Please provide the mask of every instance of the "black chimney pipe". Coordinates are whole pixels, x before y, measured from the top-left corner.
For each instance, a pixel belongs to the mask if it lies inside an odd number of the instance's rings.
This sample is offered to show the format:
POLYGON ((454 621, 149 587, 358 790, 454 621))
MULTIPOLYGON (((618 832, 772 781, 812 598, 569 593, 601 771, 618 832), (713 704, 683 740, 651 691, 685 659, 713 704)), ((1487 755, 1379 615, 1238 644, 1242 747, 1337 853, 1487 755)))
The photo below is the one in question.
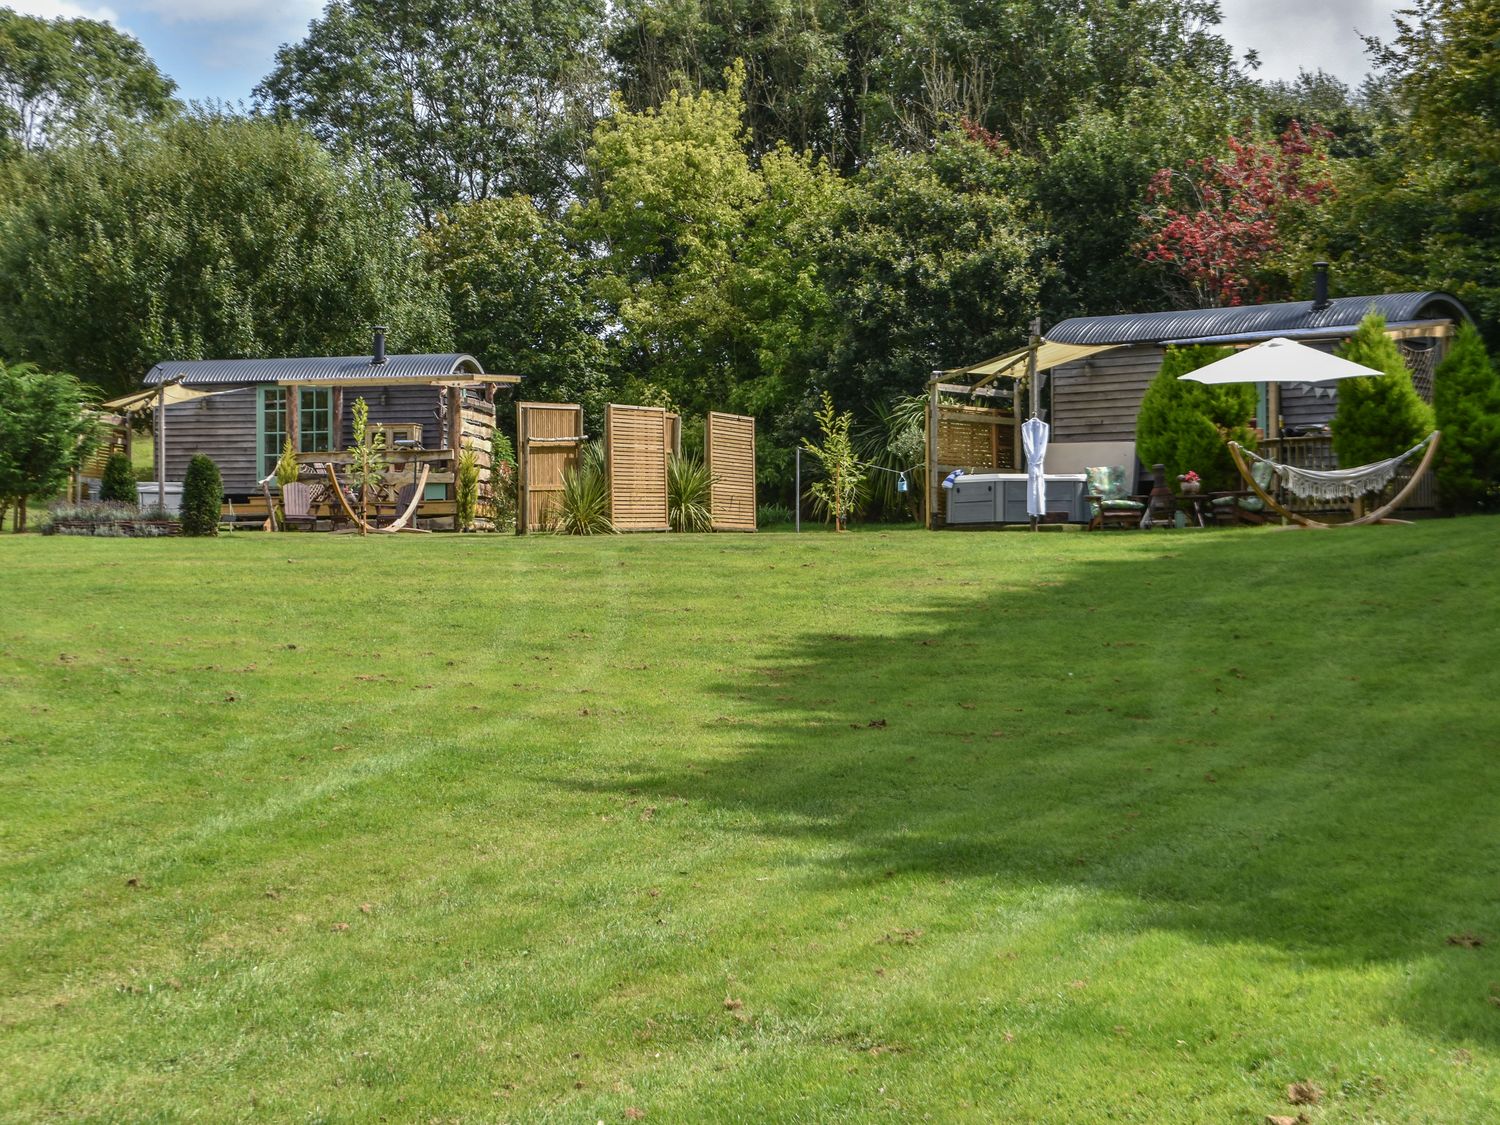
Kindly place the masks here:
POLYGON ((377 325, 374 329, 373 356, 372 365, 380 365, 387 363, 386 346, 386 327, 377 325))
POLYGON ((1314 265, 1313 300, 1313 311, 1320 311, 1327 308, 1331 303, 1329 296, 1329 263, 1325 261, 1316 261, 1314 265))

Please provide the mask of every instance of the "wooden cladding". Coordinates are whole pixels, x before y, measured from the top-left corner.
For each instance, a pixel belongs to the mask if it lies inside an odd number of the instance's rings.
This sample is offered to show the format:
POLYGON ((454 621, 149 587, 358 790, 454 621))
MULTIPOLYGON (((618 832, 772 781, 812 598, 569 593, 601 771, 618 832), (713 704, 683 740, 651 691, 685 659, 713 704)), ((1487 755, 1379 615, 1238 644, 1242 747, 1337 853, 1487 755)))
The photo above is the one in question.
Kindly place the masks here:
POLYGON ((755 421, 753 417, 711 412, 707 416, 705 431, 706 466, 713 479, 711 498, 712 528, 717 531, 756 531, 756 474, 755 421))
POLYGON ((564 473, 578 466, 583 438, 583 414, 580 404, 517 403, 518 503, 518 531, 543 530, 554 522, 552 511, 562 491, 564 473))
POLYGON ((606 411, 606 450, 611 499, 611 521, 616 531, 668 531, 667 461, 673 446, 673 415, 661 408, 609 404, 606 411))

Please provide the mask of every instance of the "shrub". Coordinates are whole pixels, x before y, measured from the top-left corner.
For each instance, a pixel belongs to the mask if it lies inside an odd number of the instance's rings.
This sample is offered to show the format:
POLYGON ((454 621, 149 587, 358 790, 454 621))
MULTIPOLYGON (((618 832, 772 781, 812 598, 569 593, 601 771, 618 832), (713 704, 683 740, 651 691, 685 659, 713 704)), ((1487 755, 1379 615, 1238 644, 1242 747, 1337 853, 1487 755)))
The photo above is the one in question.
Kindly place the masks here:
POLYGON ((122 452, 115 452, 108 458, 102 475, 99 496, 99 501, 134 505, 138 498, 134 471, 129 456, 122 452))
POLYGON ((1462 510, 1494 505, 1500 498, 1500 379, 1477 330, 1470 324, 1461 325, 1453 349, 1436 370, 1434 385, 1434 413, 1436 427, 1443 432, 1436 472, 1440 494, 1446 507, 1462 510))
POLYGON ((41 523, 41 533, 99 537, 158 537, 172 534, 176 527, 175 519, 160 506, 140 511, 135 504, 96 501, 79 503, 62 502, 51 505, 41 523))
POLYGON ((1209 491, 1240 488, 1240 477, 1225 442, 1231 439, 1251 449, 1255 446, 1254 435, 1245 423, 1255 412, 1256 396, 1252 384, 1205 385, 1179 377, 1234 353, 1229 349, 1207 345, 1167 349, 1161 368, 1143 398, 1136 424, 1138 455, 1146 465, 1160 463, 1166 466, 1169 480, 1195 470, 1209 491))
POLYGON ((499 462, 492 465, 491 474, 491 508, 496 530, 514 530, 518 516, 517 478, 514 466, 508 463, 499 462))
POLYGON ((191 536, 217 536, 223 497, 221 477, 217 465, 205 454, 197 454, 190 460, 184 479, 181 513, 181 523, 184 534, 191 536))
POLYGON ((866 483, 863 466, 855 452, 850 435, 853 415, 847 411, 840 414, 835 411, 831 395, 825 391, 821 397, 821 408, 815 413, 822 435, 821 445, 804 438, 803 446, 821 465, 825 479, 814 483, 807 489, 815 510, 825 520, 832 519, 837 531, 843 531, 848 520, 860 510, 864 502, 866 483))
POLYGON ((707 532, 712 530, 711 491, 715 479, 705 465, 695 456, 680 457, 675 455, 669 458, 667 470, 668 521, 671 529, 678 532, 707 532))
POLYGON ((757 526, 762 528, 782 524, 790 524, 794 522, 794 514, 789 506, 778 503, 761 504, 757 510, 757 526))
POLYGON ((1379 376, 1344 379, 1339 383, 1338 404, 1333 424, 1333 447, 1340 465, 1347 468, 1393 457, 1412 447, 1434 428, 1432 409, 1420 399, 1395 342, 1385 335, 1385 319, 1372 311, 1361 323, 1353 337, 1338 353, 1344 358, 1385 373, 1379 376))
POLYGON ((582 447, 579 465, 563 473, 563 488, 552 513, 554 529, 564 534, 583 535, 612 533, 610 488, 602 448, 595 442, 582 447))
POLYGON ((274 469, 275 480, 280 485, 294 483, 299 480, 300 470, 291 439, 287 437, 274 469))
POLYGON ((470 447, 465 447, 459 454, 455 476, 456 496, 456 531, 469 531, 474 527, 478 509, 479 467, 475 451, 470 447))

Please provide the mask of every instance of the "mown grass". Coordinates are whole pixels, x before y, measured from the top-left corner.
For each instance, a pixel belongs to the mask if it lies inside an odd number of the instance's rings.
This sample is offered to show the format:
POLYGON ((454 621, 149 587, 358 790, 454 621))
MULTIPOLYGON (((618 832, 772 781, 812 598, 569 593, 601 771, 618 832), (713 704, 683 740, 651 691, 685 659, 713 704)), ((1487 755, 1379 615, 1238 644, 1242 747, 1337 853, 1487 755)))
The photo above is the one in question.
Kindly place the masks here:
POLYGON ((19 1120, 915 1120, 1259 1122, 1270 1112, 1329 1122, 1476 1122, 1500 1118, 1500 730, 1494 636, 1500 520, 1468 520, 1340 533, 814 535, 592 538, 238 536, 217 541, 0 540, 0 1058, 0 1115, 19 1120), (1288 1105, 1292 1081, 1321 1086, 1319 1105, 1288 1105))

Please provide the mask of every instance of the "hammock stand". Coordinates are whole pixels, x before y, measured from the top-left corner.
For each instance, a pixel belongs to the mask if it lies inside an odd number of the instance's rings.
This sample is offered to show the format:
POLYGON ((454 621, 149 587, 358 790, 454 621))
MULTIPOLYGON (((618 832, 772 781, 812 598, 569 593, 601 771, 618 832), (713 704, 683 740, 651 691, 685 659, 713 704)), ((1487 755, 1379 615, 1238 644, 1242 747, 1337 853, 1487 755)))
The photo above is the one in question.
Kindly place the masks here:
POLYGON ((406 511, 390 524, 383 526, 375 526, 362 519, 351 507, 344 489, 339 481, 333 463, 325 463, 325 469, 339 503, 349 520, 364 532, 389 533, 407 532, 412 533, 428 533, 423 529, 406 526, 407 522, 412 518, 423 496, 431 465, 424 464, 415 490, 406 511))
POLYGON ((1411 521, 1390 518, 1391 514, 1403 504, 1420 480, 1431 468, 1441 437, 1440 431, 1435 431, 1423 440, 1427 446, 1424 456, 1408 480, 1390 501, 1373 511, 1344 523, 1334 524, 1317 521, 1289 510, 1255 482, 1245 458, 1245 451, 1237 442, 1228 441, 1228 448, 1237 468, 1250 489, 1272 510, 1299 526, 1319 530, 1330 530, 1341 527, 1362 526, 1376 523, 1407 524, 1411 521))

